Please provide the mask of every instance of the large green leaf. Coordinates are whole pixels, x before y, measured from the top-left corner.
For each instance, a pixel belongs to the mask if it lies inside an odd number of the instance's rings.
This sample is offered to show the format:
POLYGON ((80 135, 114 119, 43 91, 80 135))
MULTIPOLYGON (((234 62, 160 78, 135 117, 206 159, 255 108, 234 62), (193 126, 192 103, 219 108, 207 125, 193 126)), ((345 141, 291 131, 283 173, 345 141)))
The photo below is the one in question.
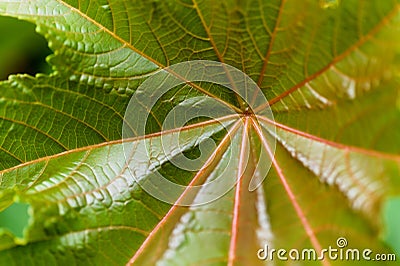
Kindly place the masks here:
MULTIPOLYGON (((15 75, 0 84, 0 205, 2 210, 16 202, 29 203, 30 220, 22 239, 6 231, 0 231, 0 263, 6 265, 56 264, 133 265, 264 265, 272 262, 259 260, 257 254, 260 248, 314 249, 318 252, 329 247, 337 248, 336 239, 345 237, 349 248, 371 249, 374 253, 394 253, 383 239, 388 214, 382 219, 380 214, 385 203, 389 198, 400 194, 400 81, 399 77, 400 5, 396 0, 298 1, 137 1, 64 1, 58 0, 10 1, 0 0, 0 14, 35 22, 38 32, 46 37, 54 54, 48 60, 54 69, 51 75, 15 75), (123 116, 131 97, 143 82, 165 67, 178 63, 197 59, 219 61, 240 69, 257 83, 270 104, 275 119, 259 114, 267 105, 260 106, 251 114, 240 97, 228 89, 205 82, 187 83, 168 91, 151 110, 144 135, 122 141, 123 116), (216 193, 215 186, 205 186, 194 195, 184 191, 172 206, 146 193, 139 184, 148 182, 158 172, 169 180, 184 185, 202 185, 221 173, 238 184, 217 200, 201 205, 194 204, 216 193), (236 111, 239 115, 220 115, 220 123, 200 117, 184 126, 163 130, 161 124, 173 108, 188 105, 201 106, 199 95, 217 100, 236 111), (202 158, 202 166, 195 171, 182 169, 172 162, 182 152, 189 158, 202 158), (262 168, 271 162, 272 167, 261 186, 252 192, 248 189, 252 176, 262 176, 262 168), (180 146, 162 147, 180 131, 180 146), (213 149, 204 149, 202 144, 211 138, 216 144, 213 149), (127 161, 124 145, 134 147, 127 161), (183 202, 194 202, 191 206, 178 206, 183 202)), ((343 260, 281 261, 275 258, 276 265, 351 265, 356 262, 343 260)))

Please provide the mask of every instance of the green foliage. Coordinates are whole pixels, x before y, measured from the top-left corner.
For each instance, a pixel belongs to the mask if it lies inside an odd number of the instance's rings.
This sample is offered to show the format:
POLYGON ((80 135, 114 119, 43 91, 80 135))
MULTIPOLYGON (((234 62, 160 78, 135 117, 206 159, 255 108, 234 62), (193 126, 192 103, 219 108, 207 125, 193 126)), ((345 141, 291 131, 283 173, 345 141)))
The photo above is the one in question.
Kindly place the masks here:
MULTIPOLYGON (((123 265, 129 262, 135 265, 262 265, 266 262, 257 259, 257 251, 266 244, 272 247, 291 249, 336 247, 337 237, 346 237, 350 248, 371 249, 375 253, 392 253, 393 240, 387 242, 381 239, 389 213, 382 219, 382 208, 389 197, 400 194, 400 100, 399 77, 400 5, 397 0, 295 1, 171 1, 58 1, 54 0, 0 1, 0 14, 30 21, 37 25, 37 31, 45 37, 54 53, 48 60, 54 71, 48 75, 15 75, 0 83, 0 205, 2 210, 18 201, 29 205, 31 218, 22 240, 7 232, 0 234, 0 264, 5 265, 123 265), (142 82, 165 66, 196 59, 221 61, 242 70, 257 83, 269 101, 276 122, 260 117, 260 126, 245 111, 243 121, 229 141, 221 124, 195 120, 191 126, 173 129, 166 138, 182 128, 182 153, 195 157, 198 153, 198 144, 211 136, 216 142, 215 161, 197 172, 180 169, 168 161, 168 155, 174 156, 174 149, 163 155, 159 131, 167 112, 184 101, 206 93, 242 112, 243 106, 233 93, 211 84, 185 85, 171 92, 153 109, 146 136, 130 139, 128 143, 135 145, 132 167, 140 180, 146 181, 153 172, 159 171, 170 180, 184 184, 204 182, 223 169, 231 154, 234 162, 227 170, 239 184, 221 198, 207 205, 182 207, 161 202, 143 191, 126 168, 121 138, 124 113, 130 98, 142 82), (254 192, 247 191, 249 180, 259 159, 257 150, 267 149, 270 135, 278 140, 273 165, 262 185, 254 192), (242 140, 246 135, 250 137, 250 163, 244 167, 241 160, 242 140), (154 155, 154 161, 141 161, 143 138, 154 155), (263 129, 272 124, 277 132, 267 132, 263 129), (241 168, 245 168, 244 175, 238 177, 241 168)), ((355 261, 306 261, 303 265, 353 265, 355 261)), ((286 261, 275 261, 277 265, 291 265, 286 261)), ((239 117, 226 119, 234 125, 239 117)), ((395 262, 380 262, 384 265, 395 265, 395 262)), ((363 261, 363 265, 377 263, 363 261)))

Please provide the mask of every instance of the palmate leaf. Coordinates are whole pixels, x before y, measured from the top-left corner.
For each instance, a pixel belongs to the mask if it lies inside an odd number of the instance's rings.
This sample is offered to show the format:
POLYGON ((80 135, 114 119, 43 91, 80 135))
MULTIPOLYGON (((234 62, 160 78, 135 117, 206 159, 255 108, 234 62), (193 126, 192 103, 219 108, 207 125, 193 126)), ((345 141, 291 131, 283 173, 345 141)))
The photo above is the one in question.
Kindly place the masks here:
MULTIPOLYGON (((380 212, 387 197, 400 194, 400 136, 398 51, 400 8, 398 1, 343 1, 333 4, 328 1, 139 1, 0 1, 1 14, 32 21, 47 39, 54 54, 49 60, 55 71, 49 76, 13 76, 0 84, 0 178, 2 210, 16 201, 30 204, 31 221, 22 240, 7 232, 0 236, 0 262, 5 265, 45 264, 174 265, 260 265, 272 263, 257 259, 257 251, 266 245, 272 248, 336 248, 337 237, 346 237, 350 248, 368 248, 377 253, 391 253, 391 249, 381 239, 384 227, 380 212), (247 74, 258 84, 269 101, 275 120, 248 115, 238 97, 228 90, 208 84, 182 86, 172 91, 153 108, 146 136, 126 140, 134 146, 131 162, 126 165, 121 138, 124 113, 130 97, 141 83, 164 66, 195 59, 220 61, 238 68, 247 74), (203 94, 222 101, 243 115, 223 117, 224 125, 210 121, 195 121, 190 125, 164 132, 166 138, 181 130, 180 151, 193 158, 199 156, 199 144, 211 136, 217 144, 198 171, 186 171, 169 162, 175 151, 163 154, 160 142, 160 124, 171 108, 203 94), (156 170, 179 184, 202 184, 224 170, 239 183, 221 198, 206 205, 185 207, 167 204, 148 195, 135 181, 128 169, 135 169, 137 177, 145 182, 156 170), (272 160, 272 167, 262 185, 252 193, 247 189, 251 176, 259 170, 255 164, 272 160), (151 162, 142 160, 143 143, 147 143, 155 156, 151 162), (271 136, 277 140, 275 156, 270 144, 271 136), (271 158, 258 158, 261 149, 271 158), (242 157, 247 152, 250 160, 245 164, 242 157), (272 124, 277 131, 268 130, 272 124)), ((298 262, 305 265, 352 265, 354 261, 326 261, 298 262)), ((212 187, 205 187, 193 200, 215 193, 212 187)), ((274 260, 275 264, 290 265, 295 262, 274 260)), ((184 190, 177 203, 189 197, 184 190)))

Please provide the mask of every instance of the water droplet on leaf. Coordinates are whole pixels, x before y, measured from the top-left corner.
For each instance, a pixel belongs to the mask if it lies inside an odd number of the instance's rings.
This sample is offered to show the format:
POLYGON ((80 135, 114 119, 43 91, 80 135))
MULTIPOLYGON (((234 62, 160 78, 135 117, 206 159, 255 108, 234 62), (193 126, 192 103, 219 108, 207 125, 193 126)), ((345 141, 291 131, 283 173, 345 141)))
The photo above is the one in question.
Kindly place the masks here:
POLYGON ((321 8, 325 9, 332 8, 337 8, 339 6, 340 2, 340 0, 320 0, 320 4, 321 8))
POLYGON ((103 88, 108 94, 113 88, 113 86, 111 84, 107 83, 106 82, 103 86, 103 88))
POLYGON ((79 78, 75 75, 72 75, 68 78, 72 81, 77 81, 78 79, 79 78))

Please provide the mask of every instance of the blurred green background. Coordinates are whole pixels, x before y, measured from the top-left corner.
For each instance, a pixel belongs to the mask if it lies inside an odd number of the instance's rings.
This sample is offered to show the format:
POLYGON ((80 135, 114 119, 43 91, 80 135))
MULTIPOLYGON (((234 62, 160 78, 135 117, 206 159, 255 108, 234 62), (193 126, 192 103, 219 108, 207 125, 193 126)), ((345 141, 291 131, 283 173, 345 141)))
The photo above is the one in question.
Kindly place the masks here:
POLYGON ((397 261, 400 261, 400 197, 393 197, 386 201, 383 210, 382 214, 385 227, 385 230, 383 238, 393 249, 396 253, 397 257, 397 261))
MULTIPOLYGON (((37 73, 51 73, 51 67, 47 64, 45 59, 51 52, 47 45, 46 40, 40 35, 35 32, 35 26, 30 23, 12 18, 4 17, 0 17, 0 80, 6 80, 10 74, 24 73, 34 75, 37 73)), ((382 219, 385 225, 385 232, 382 233, 382 239, 395 250, 400 261, 400 197, 389 199, 386 203, 382 211, 382 219)), ((23 231, 27 226, 29 222, 29 205, 21 203, 14 203, 0 213, 0 232, 6 230, 21 238, 23 237, 23 231)))
POLYGON ((0 17, 0 65, 0 80, 5 80, 10 74, 25 73, 33 75, 37 73, 49 73, 51 69, 45 60, 46 56, 50 54, 51 50, 48 48, 46 40, 40 35, 35 32, 35 25, 27 22, 18 20, 14 18, 0 17))

